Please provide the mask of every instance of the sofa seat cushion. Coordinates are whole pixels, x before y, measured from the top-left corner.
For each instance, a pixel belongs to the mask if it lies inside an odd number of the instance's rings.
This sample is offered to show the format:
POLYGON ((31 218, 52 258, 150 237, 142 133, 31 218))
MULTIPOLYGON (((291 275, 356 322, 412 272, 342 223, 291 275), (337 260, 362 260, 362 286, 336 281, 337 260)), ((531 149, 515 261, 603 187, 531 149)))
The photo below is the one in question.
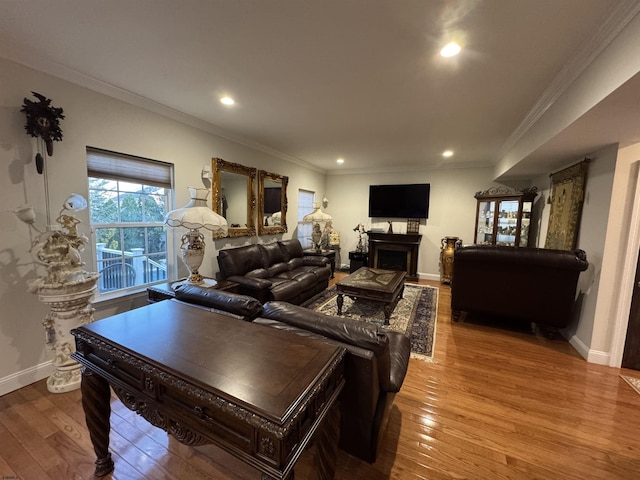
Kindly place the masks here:
POLYGON ((243 276, 254 278, 258 278, 267 279, 271 277, 272 276, 267 269, 263 268, 260 268, 249 271, 243 276))
POLYGON ((284 280, 279 283, 272 286, 270 290, 271 292, 271 296, 274 300, 287 301, 297 301, 297 299, 300 295, 303 289, 301 285, 297 282, 290 280, 284 280))
POLYGON ((275 277, 280 276, 283 272, 287 272, 289 269, 289 265, 285 262, 282 262, 274 264, 267 268, 268 275, 271 277, 275 277))

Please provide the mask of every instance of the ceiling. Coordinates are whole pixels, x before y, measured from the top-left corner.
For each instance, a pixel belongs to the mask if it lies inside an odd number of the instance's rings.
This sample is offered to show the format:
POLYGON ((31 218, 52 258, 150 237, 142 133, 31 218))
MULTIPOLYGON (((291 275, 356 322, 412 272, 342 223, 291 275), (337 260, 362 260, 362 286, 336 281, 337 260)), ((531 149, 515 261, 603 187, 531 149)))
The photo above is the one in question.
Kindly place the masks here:
MULTIPOLYGON (((329 173, 423 169, 451 166, 495 165, 515 132, 555 78, 616 7, 619 0, 203 0, 65 0, 2 0, 0 7, 0 55, 190 123, 207 130, 329 173), (459 56, 447 59, 439 55, 440 48, 453 37, 465 47, 459 56), (222 95, 232 96, 237 104, 227 108, 218 101, 222 95), (449 160, 440 155, 447 148, 456 152, 449 160), (335 162, 338 157, 345 159, 342 167, 335 162)), ((522 176, 549 173, 548 152, 556 159, 583 154, 593 147, 627 140, 623 124, 616 127, 608 117, 606 133, 598 129, 599 114, 585 123, 578 122, 536 153, 521 161, 516 169, 522 176)), ((605 102, 597 107, 618 117, 626 98, 620 93, 609 108, 605 102)), ((640 90, 637 78, 622 92, 637 97, 640 90)), ((625 115, 625 122, 640 120, 640 108, 625 115)))

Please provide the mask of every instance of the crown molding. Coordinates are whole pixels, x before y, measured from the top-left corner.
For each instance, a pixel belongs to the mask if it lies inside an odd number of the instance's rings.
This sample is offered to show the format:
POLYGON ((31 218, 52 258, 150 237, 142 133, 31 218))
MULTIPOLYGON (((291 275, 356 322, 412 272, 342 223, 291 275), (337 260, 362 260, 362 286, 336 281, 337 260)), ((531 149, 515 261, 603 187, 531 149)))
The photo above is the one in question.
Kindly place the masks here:
POLYGON ((325 170, 296 157, 234 134, 214 124, 205 121, 140 95, 87 75, 45 58, 34 52, 4 46, 0 46, 0 57, 21 65, 66 81, 79 86, 143 109, 232 142, 261 152, 299 166, 324 174, 325 170))
POLYGON ((592 36, 578 48, 572 60, 565 65, 543 93, 522 121, 509 137, 498 153, 498 159, 503 158, 515 145, 538 121, 559 98, 573 83, 594 61, 602 52, 622 31, 628 24, 640 11, 640 3, 636 0, 620 0, 609 16, 592 36))

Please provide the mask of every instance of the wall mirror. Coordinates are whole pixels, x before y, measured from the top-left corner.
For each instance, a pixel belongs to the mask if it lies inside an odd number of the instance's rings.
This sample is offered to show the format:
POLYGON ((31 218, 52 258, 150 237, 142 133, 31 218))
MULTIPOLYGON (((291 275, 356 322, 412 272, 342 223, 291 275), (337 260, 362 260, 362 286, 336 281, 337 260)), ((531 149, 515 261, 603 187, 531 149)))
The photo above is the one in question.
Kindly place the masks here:
POLYGON ((258 228, 259 235, 274 234, 278 234, 287 232, 286 216, 287 210, 287 191, 288 177, 260 170, 258 176, 259 180, 258 187, 258 219, 259 223, 258 228))
POLYGON ((256 169, 223 160, 219 158, 212 158, 213 177, 212 182, 212 207, 215 212, 223 216, 228 222, 228 237, 255 236, 255 214, 256 200, 254 183, 257 173, 256 169))

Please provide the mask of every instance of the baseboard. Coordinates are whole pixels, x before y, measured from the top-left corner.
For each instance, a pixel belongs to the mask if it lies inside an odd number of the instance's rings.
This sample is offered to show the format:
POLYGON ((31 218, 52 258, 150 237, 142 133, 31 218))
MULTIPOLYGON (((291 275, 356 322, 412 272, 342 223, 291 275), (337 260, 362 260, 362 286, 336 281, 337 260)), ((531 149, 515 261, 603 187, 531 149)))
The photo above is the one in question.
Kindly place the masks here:
POLYGON ((50 376, 54 370, 53 362, 51 360, 0 379, 0 396, 4 395, 50 376))
POLYGON ((418 273, 418 276, 420 280, 425 280, 440 281, 440 275, 438 274, 432 274, 418 273))
POLYGON ((575 348, 582 357, 590 363, 591 363, 609 366, 611 358, 610 352, 592 350, 579 339, 576 335, 572 335, 568 340, 571 345, 575 348))

